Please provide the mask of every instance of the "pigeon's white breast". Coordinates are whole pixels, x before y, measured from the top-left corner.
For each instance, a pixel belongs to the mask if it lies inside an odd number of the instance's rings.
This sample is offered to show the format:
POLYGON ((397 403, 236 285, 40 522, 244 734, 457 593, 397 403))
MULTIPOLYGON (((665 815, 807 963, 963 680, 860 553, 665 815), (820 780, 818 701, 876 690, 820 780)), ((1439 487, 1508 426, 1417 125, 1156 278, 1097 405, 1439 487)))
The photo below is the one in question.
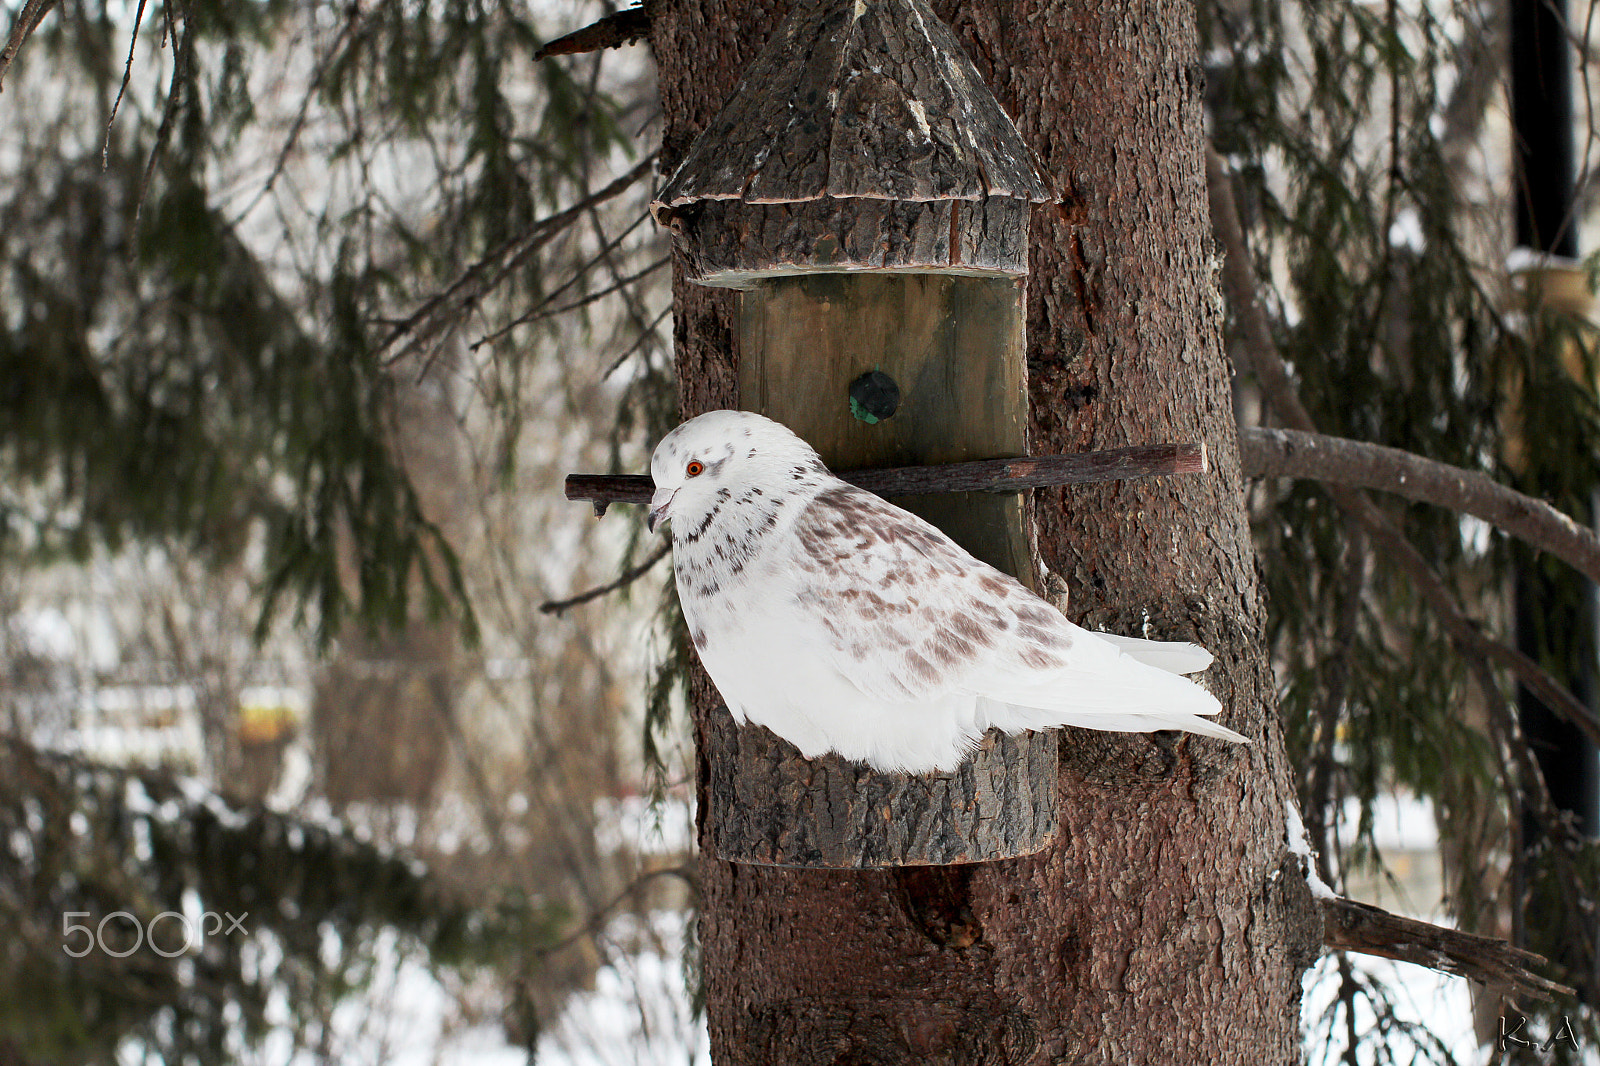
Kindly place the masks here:
POLYGON ((957 764, 974 736, 977 699, 972 694, 952 693, 927 701, 897 702, 869 696, 836 669, 822 653, 829 636, 796 608, 794 581, 771 558, 761 558, 738 576, 750 581, 729 595, 697 595, 692 576, 679 582, 680 599, 701 659, 735 718, 763 725, 796 745, 809 758, 832 750, 850 758, 887 766, 946 767, 957 764))

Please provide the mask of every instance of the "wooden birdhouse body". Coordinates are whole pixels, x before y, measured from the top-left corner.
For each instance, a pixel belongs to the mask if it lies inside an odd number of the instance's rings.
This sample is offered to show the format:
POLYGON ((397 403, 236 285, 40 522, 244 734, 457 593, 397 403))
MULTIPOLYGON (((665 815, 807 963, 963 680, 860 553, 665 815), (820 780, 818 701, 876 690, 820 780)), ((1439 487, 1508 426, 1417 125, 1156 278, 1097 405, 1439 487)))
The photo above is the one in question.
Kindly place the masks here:
MULTIPOLYGON (((1028 454, 1024 298, 1030 205, 1049 198, 1029 150, 948 29, 921 0, 799 0, 727 104, 696 141, 651 208, 672 231, 690 277, 704 284, 739 289, 740 406, 781 421, 814 445, 833 469, 940 463, 1028 454)), ((853 867, 980 861, 1036 852, 1052 839, 1056 826, 1055 735, 990 736, 972 759, 952 773, 915 776, 879 773, 834 756, 811 761, 760 727, 736 728, 729 717, 708 730, 711 842, 723 859, 786 865, 853 867)), ((1036 585, 1031 534, 1021 497, 959 492, 894 500, 933 522, 981 559, 1036 585)))

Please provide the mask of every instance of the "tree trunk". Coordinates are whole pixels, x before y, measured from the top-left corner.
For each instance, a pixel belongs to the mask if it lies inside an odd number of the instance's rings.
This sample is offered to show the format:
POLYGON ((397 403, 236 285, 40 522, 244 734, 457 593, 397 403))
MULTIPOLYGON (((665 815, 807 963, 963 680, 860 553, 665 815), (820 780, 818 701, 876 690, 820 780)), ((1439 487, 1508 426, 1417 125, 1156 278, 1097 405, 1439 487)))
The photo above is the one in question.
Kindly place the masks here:
MULTIPOLYGON (((1034 211, 1028 331, 1033 452, 1058 453, 1167 441, 1205 441, 1214 460, 1213 474, 1042 490, 1036 496, 1041 551, 1071 590, 1070 616, 1091 628, 1199 641, 1218 655, 1203 681, 1226 705, 1223 722, 1257 739, 1252 747, 1068 730, 1061 739, 1061 827, 1055 847, 1025 860, 891 871, 841 872, 741 866, 703 856, 703 955, 713 1055, 719 1063, 1256 1063, 1297 1058, 1300 974, 1321 947, 1321 924, 1284 841, 1286 805, 1292 793, 1262 640, 1261 609, 1241 488, 1206 205, 1200 75, 1191 7, 1180 0, 1047 4, 1009 0, 934 2, 1018 125, 1066 203, 1034 211)), ((668 172, 727 96, 787 5, 769 0, 663 0, 650 6, 666 124, 664 167, 668 172)), ((736 296, 683 282, 675 289, 677 357, 683 415, 737 405, 736 296)), ((697 722, 725 713, 702 673, 692 683, 697 722)))

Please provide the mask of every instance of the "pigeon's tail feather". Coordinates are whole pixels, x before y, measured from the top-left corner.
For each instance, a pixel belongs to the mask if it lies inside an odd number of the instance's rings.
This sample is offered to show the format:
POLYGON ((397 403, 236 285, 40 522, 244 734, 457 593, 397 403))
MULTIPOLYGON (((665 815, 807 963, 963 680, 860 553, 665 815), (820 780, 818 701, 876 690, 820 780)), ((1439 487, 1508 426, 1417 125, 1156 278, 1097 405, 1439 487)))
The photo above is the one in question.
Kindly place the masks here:
MULTIPOLYGON (((1113 727, 1120 730, 1142 732, 1176 729, 1237 743, 1250 744, 1250 738, 1198 715, 1175 714, 1166 716, 1129 716, 1141 718, 1147 724, 1125 725, 1113 727)), ((1092 728, 1098 728, 1085 721, 1076 724, 1092 728)))
POLYGON ((1008 731, 1023 729, 1045 729, 1065 726, 1115 732, 1151 732, 1165 730, 1179 730, 1238 743, 1252 743, 1244 735, 1220 725, 1197 713, 1174 711, 1154 713, 1064 713, 1014 705, 990 705, 983 716, 985 725, 993 725, 1008 731))
POLYGON ((1146 665, 1155 667, 1174 674, 1184 675, 1204 671, 1215 659, 1208 650, 1194 643, 1155 641, 1096 631, 1094 636, 1115 646, 1131 658, 1146 665))
MULTIPOLYGON (((1115 641, 1080 631, 1072 649, 1073 662, 1059 671, 989 676, 986 680, 980 712, 986 723, 1008 730, 1072 726, 1099 730, 1141 732, 1178 729, 1237 742, 1249 742, 1242 735, 1206 720, 1223 709, 1215 696, 1193 681, 1127 653, 1127 638, 1115 641)), ((1137 641, 1138 650, 1184 648, 1180 645, 1137 641)), ((1198 656, 1187 652, 1187 663, 1196 663, 1198 656)))

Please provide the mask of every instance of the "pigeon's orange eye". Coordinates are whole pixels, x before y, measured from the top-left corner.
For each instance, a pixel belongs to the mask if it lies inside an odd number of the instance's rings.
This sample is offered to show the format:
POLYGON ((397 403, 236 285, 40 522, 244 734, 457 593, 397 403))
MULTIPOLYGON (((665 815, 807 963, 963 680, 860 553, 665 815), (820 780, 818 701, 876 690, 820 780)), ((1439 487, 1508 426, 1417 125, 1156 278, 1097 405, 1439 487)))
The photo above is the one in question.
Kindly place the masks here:
POLYGON ((704 464, 697 460, 688 463, 685 469, 686 476, 691 477, 698 477, 705 469, 704 464))

